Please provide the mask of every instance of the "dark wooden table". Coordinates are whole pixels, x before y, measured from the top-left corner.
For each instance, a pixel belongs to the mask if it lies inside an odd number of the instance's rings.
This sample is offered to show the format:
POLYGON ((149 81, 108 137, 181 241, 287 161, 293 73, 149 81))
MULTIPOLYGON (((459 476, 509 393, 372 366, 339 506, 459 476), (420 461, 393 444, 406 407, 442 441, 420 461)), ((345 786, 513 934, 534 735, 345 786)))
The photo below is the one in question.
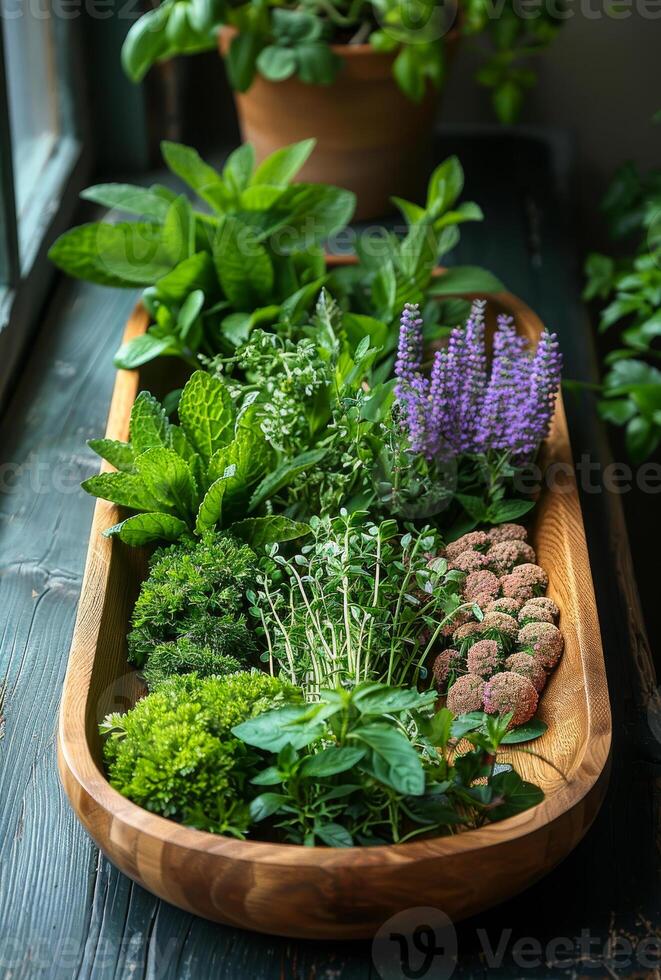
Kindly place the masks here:
MULTIPOLYGON (((2 427, 4 462, 0 484, 0 545, 4 738, 0 743, 0 978, 148 978, 152 980, 365 980, 377 977, 369 943, 338 945, 271 938, 210 924, 162 903, 121 875, 102 858, 73 817, 58 781, 55 756, 56 716, 83 571, 93 504, 77 487, 98 465, 84 440, 103 433, 113 379, 112 358, 136 295, 62 280, 54 293, 2 427)), ((552 874, 513 901, 458 926, 459 961, 453 977, 659 976, 661 743, 661 715, 650 724, 648 705, 655 702, 656 680, 640 614, 619 497, 591 491, 582 497, 604 643, 614 722, 613 761, 610 787, 602 812, 581 846, 552 874), (498 963, 489 960, 489 949, 499 951, 498 963)), ((457 151, 466 169, 466 196, 481 203, 487 219, 481 226, 466 226, 454 262, 482 264, 495 272, 561 335, 568 377, 587 379, 593 374, 593 355, 589 328, 579 300, 578 262, 570 220, 571 147, 563 134, 527 131, 517 136, 489 132, 452 132, 443 137, 438 156, 457 151)), ((567 397, 575 457, 588 453, 602 465, 608 462, 608 450, 589 395, 567 397)), ((450 974, 440 960, 425 975, 437 980, 450 974)), ((410 976, 393 961, 391 978, 410 976)))

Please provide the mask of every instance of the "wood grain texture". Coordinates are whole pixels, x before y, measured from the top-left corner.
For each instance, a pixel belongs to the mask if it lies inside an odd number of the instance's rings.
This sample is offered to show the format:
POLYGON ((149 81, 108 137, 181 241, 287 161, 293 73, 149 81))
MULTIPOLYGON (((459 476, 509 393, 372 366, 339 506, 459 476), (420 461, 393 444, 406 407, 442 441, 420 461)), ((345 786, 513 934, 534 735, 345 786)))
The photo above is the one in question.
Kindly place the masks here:
MULTIPOLYGON (((58 738, 60 774, 73 806, 91 836, 122 871, 167 901, 209 919, 281 935, 314 938, 357 938, 371 935, 393 912, 421 903, 442 907, 456 922, 519 892, 556 865, 579 841, 594 818, 605 790, 611 731, 609 705, 594 594, 563 406, 559 401, 545 458, 564 474, 560 491, 544 491, 531 537, 540 562, 549 574, 549 592, 561 609, 566 652, 545 691, 539 713, 550 729, 534 746, 536 755, 512 750, 511 757, 523 775, 543 786, 547 799, 531 811, 475 831, 396 846, 336 850, 227 839, 187 828, 146 812, 113 791, 101 770, 98 722, 108 711, 131 705, 139 691, 136 675, 125 660, 125 637, 132 605, 145 569, 143 554, 99 533, 120 517, 117 506, 97 501, 82 595, 63 695, 58 738), (480 876, 470 873, 478 865, 480 876)), ((108 438, 126 439, 130 409, 141 382, 137 372, 118 372, 107 431, 108 438)), ((524 304, 508 293, 490 297, 490 313, 511 312, 522 331, 535 340, 542 328, 538 317, 524 304)), ((139 308, 128 323, 127 339, 146 329, 147 318, 139 308)))

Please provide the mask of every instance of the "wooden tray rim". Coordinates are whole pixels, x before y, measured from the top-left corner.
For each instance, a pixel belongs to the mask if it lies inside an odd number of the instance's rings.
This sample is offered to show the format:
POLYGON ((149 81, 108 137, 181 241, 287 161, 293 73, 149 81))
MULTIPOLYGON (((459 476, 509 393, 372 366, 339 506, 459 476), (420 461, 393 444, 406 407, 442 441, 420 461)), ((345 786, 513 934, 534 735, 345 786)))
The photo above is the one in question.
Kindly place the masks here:
MULTIPOLYGON (((105 598, 105 586, 113 548, 122 544, 102 536, 101 531, 116 521, 117 507, 99 498, 95 506, 80 601, 66 673, 58 723, 58 763, 62 781, 75 810, 77 806, 71 790, 76 786, 94 805, 107 812, 116 820, 154 841, 201 853, 219 853, 233 860, 287 866, 318 866, 331 869, 347 865, 374 867, 382 862, 391 866, 395 855, 401 864, 496 846, 531 834, 573 809, 596 785, 609 760, 612 730, 604 661, 591 574, 589 595, 583 595, 579 608, 582 620, 576 624, 579 641, 589 631, 593 637, 590 670, 584 670, 586 694, 587 730, 580 758, 568 783, 531 810, 481 828, 452 835, 397 844, 344 848, 309 848, 302 845, 235 839, 190 828, 139 807, 113 789, 96 763, 86 740, 86 697, 83 711, 76 693, 83 689, 88 696, 101 623, 99 601, 86 602, 87 597, 105 598), (589 748, 591 761, 585 760, 589 748)), ((139 371, 117 371, 106 434, 111 439, 126 439, 129 412, 139 388, 139 371)), ((541 320, 525 303, 507 291, 484 296, 508 308, 513 317, 524 316, 542 330, 541 320)), ((124 341, 146 331, 149 317, 138 303, 127 325, 124 341)), ((580 554, 571 553, 572 564, 582 563, 589 571, 589 559, 575 481, 572 492, 581 529, 580 554)), ((572 460, 562 398, 559 394, 554 424, 564 438, 564 449, 568 459, 572 460)), ((356 260, 343 255, 328 264, 343 265, 356 260)), ((581 663, 586 667, 585 649, 581 643, 581 663)))

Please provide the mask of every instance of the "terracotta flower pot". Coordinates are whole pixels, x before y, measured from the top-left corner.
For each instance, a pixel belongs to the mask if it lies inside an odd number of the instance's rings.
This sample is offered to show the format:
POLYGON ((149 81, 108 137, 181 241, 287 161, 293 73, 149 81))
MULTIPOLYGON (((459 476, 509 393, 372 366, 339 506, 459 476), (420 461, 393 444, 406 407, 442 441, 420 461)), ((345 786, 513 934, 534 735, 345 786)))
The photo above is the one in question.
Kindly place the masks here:
MULTIPOLYGON (((392 77, 393 55, 374 52, 369 44, 332 46, 344 63, 334 83, 328 86, 306 84, 295 78, 273 83, 258 74, 246 93, 234 92, 242 139, 254 144, 258 162, 280 147, 311 137, 317 140, 316 148, 299 175, 299 180, 332 184, 349 189, 357 195, 357 219, 375 218, 393 210, 389 200, 392 195, 415 199, 420 197, 428 171, 432 129, 439 96, 430 85, 421 103, 415 104, 403 94, 392 77)), ((234 28, 222 28, 219 37, 220 52, 225 56, 235 32, 234 28)), ((448 38, 448 48, 454 47, 456 39, 448 38)))

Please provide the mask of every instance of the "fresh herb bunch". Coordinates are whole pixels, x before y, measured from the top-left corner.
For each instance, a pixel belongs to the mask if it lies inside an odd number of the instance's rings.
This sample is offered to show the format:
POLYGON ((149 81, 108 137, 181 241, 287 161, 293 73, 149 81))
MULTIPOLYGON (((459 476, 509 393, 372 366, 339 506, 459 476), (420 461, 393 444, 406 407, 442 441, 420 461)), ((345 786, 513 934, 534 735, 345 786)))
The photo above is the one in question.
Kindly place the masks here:
POLYGON ((620 258, 594 253, 589 255, 585 263, 586 283, 584 299, 608 303, 600 312, 599 330, 605 332, 617 325, 619 345, 607 355, 599 408, 601 416, 612 424, 624 427, 627 451, 634 462, 640 463, 657 449, 661 441, 661 370, 657 366, 661 353, 658 340, 661 335, 661 172, 656 170, 642 176, 632 163, 626 164, 616 175, 603 203, 612 239, 632 242, 631 254, 620 258))
POLYGON ((452 325, 465 318, 470 305, 456 294, 498 292, 505 286, 492 274, 478 267, 454 266, 438 277, 435 273, 443 257, 457 245, 460 239, 459 226, 465 222, 482 220, 484 214, 474 201, 458 201, 464 189, 464 172, 457 157, 451 156, 437 166, 430 176, 424 206, 393 197, 406 223, 406 234, 402 237, 380 228, 357 239, 358 264, 334 270, 327 280, 328 288, 344 308, 363 315, 367 314, 387 325, 388 329, 384 343, 382 373, 377 380, 390 376, 397 344, 398 318, 406 302, 418 303, 422 307, 425 320, 425 341, 431 342, 448 334, 452 325))
POLYGON ((310 449, 323 435, 338 405, 345 396, 352 396, 372 379, 372 367, 385 342, 386 328, 376 320, 344 313, 326 290, 322 289, 309 323, 279 334, 256 329, 232 357, 216 357, 207 366, 213 374, 224 379, 241 412, 250 407, 266 439, 280 457, 294 457, 303 449, 310 449))
POLYGON ((432 297, 447 297, 458 292, 498 291, 503 285, 486 271, 475 267, 455 267, 441 277, 433 277, 434 266, 459 241, 459 224, 482 219, 481 209, 473 202, 456 203, 463 188, 463 172, 458 160, 451 157, 437 168, 430 179, 425 208, 397 199, 409 229, 401 242, 395 235, 367 236, 359 247, 361 261, 357 267, 329 273, 319 244, 346 224, 353 214, 354 198, 347 190, 316 184, 290 184, 315 145, 310 139, 278 151, 254 169, 254 148, 248 143, 230 155, 221 174, 201 159, 194 149, 170 142, 162 145, 167 165, 201 200, 207 210, 194 210, 187 197, 157 185, 148 189, 126 184, 102 184, 83 192, 86 199, 141 218, 137 221, 90 223, 62 234, 49 253, 53 262, 70 275, 111 286, 144 287, 143 302, 152 322, 147 332, 123 344, 115 358, 116 367, 134 369, 159 356, 176 356, 194 368, 220 354, 231 358, 258 327, 278 334, 295 343, 311 334, 314 306, 325 283, 342 305, 342 330, 354 350, 367 335, 381 351, 381 381, 389 374, 396 342, 396 319, 406 299, 425 301, 429 335, 441 335, 464 307, 462 301, 432 302, 432 297))
POLYGON ((426 665, 444 627, 449 625, 459 610, 472 608, 472 602, 462 604, 460 592, 465 574, 449 570, 447 561, 437 556, 442 548, 437 534, 431 529, 401 531, 396 521, 370 522, 364 512, 342 513, 337 518, 311 518, 312 542, 288 560, 275 545, 268 549, 269 562, 256 590, 248 592, 253 614, 260 619, 268 651, 262 655, 272 671, 277 668, 293 683, 302 686, 309 698, 318 698, 321 688, 339 685, 354 686, 366 680, 383 680, 389 684, 416 683, 420 676, 426 676, 426 665))
POLYGON ((403 0, 307 0, 303 7, 251 0, 231 5, 224 0, 164 0, 159 7, 146 13, 130 29, 122 50, 122 66, 133 81, 139 81, 153 64, 178 54, 193 54, 217 46, 217 28, 224 24, 238 29, 227 55, 227 70, 233 88, 246 92, 257 73, 275 83, 295 76, 306 84, 331 85, 344 61, 330 45, 369 42, 376 51, 393 54, 393 76, 401 90, 414 102, 420 102, 430 86, 438 90, 445 82, 449 42, 458 35, 485 36, 485 65, 477 72, 478 83, 491 89, 495 113, 502 122, 511 123, 517 118, 525 91, 535 83, 535 74, 526 66, 531 56, 538 55, 552 41, 563 21, 562 11, 549 11, 542 5, 524 15, 511 0, 495 14, 485 0, 467 0, 453 25, 440 5, 424 0, 416 10, 415 29, 411 30, 411 15, 403 0))
POLYGON ((243 837, 250 822, 246 781, 254 773, 259 757, 231 732, 236 725, 283 702, 295 700, 297 693, 281 681, 263 672, 255 671, 202 679, 193 674, 168 680, 139 702, 128 713, 108 715, 100 729, 107 737, 104 742, 104 756, 111 786, 147 810, 207 831, 243 837))
POLYGON ((532 509, 533 500, 506 500, 506 493, 519 469, 531 461, 549 432, 560 382, 562 361, 555 334, 543 332, 533 353, 527 340, 517 333, 511 318, 499 315, 489 363, 485 332, 485 301, 475 301, 465 326, 453 329, 446 345, 435 352, 429 376, 423 372, 424 346, 423 320, 416 305, 407 304, 402 315, 396 366, 395 409, 408 444, 408 455, 427 460, 431 481, 440 465, 440 475, 447 475, 447 463, 455 465, 456 488, 454 496, 475 523, 510 521, 532 509))
POLYGON ((218 357, 209 363, 209 369, 224 380, 240 412, 248 409, 276 456, 272 473, 250 499, 249 512, 264 504, 292 519, 305 520, 311 515, 335 514, 342 505, 354 507, 373 496, 371 482, 374 455, 380 451, 380 424, 388 417, 392 395, 392 382, 374 383, 374 363, 382 351, 387 329, 371 317, 344 313, 326 291, 322 289, 310 325, 291 331, 291 338, 257 329, 233 357, 218 357))
MULTIPOLYGON (((222 381, 203 371, 196 371, 185 385, 178 403, 179 426, 171 423, 159 402, 145 391, 138 394, 131 411, 129 443, 105 439, 91 440, 90 447, 116 468, 116 472, 104 472, 85 481, 82 486, 89 493, 138 512, 103 532, 134 546, 161 540, 171 541, 203 534, 211 529, 231 527, 233 534, 257 546, 273 540, 287 540, 308 532, 306 527, 279 516, 248 517, 242 520, 251 499, 272 476, 270 472, 273 454, 250 410, 238 414, 230 394, 222 381)), ((268 493, 261 492, 260 499, 267 499, 268 493)))
MULTIPOLYGON (((198 647, 209 647, 217 655, 233 657, 243 663, 256 651, 255 635, 246 622, 246 591, 254 587, 257 579, 257 557, 250 547, 223 535, 207 531, 200 540, 183 541, 165 548, 158 549, 151 558, 149 574, 142 584, 132 615, 128 643, 129 660, 141 668, 154 655, 158 646, 183 640, 198 647)), ((189 658, 196 655, 194 649, 185 645, 178 647, 177 656, 189 658)), ((167 659, 167 651, 163 649, 157 659, 158 663, 167 659)))
POLYGON ((314 705, 286 706, 268 711, 234 727, 232 732, 250 746, 272 754, 251 784, 262 791, 249 803, 252 823, 268 820, 274 832, 292 844, 346 846, 401 843, 424 834, 450 833, 508 817, 542 801, 543 793, 507 766, 495 772, 496 754, 506 737, 509 720, 484 716, 455 720, 446 708, 434 714, 434 694, 368 682, 346 689, 323 690, 314 705), (472 746, 468 751, 457 751, 461 738, 472 746))
POLYGON ((311 139, 279 150, 256 167, 253 145, 245 144, 231 154, 220 173, 203 160, 193 148, 165 141, 161 148, 168 167, 200 200, 203 210, 195 209, 187 197, 159 185, 148 188, 124 184, 99 184, 83 192, 84 199, 138 217, 137 221, 87 223, 64 233, 51 248, 50 259, 68 274, 104 285, 130 288, 147 287, 142 299, 154 322, 149 331, 121 348, 115 360, 117 367, 134 368, 160 355, 179 356, 195 367, 198 352, 212 355, 224 349, 229 351, 246 339, 253 325, 297 318, 313 303, 325 278, 325 265, 319 244, 346 225, 353 213, 356 200, 351 192, 323 184, 291 183, 316 143, 311 139))
POLYGON ((210 617, 205 624, 200 620, 194 624, 191 631, 194 635, 199 630, 213 642, 213 646, 196 643, 186 635, 172 641, 158 644, 150 648, 147 661, 143 669, 144 680, 149 690, 153 690, 173 676, 195 673, 200 678, 236 673, 246 666, 255 648, 254 636, 245 626, 245 619, 226 616, 210 617), (239 657, 217 652, 217 648, 228 648, 234 650, 239 657))

